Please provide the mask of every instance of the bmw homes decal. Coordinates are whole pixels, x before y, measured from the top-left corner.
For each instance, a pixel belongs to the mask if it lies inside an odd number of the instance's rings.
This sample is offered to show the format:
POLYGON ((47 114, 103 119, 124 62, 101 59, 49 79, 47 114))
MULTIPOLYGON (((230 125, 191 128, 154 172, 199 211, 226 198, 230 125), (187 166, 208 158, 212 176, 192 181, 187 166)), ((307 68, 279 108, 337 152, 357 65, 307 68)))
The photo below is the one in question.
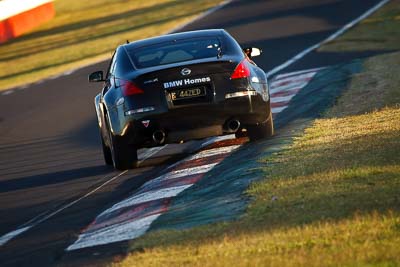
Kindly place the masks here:
POLYGON ((173 81, 163 83, 165 89, 173 87, 177 87, 190 85, 202 83, 209 82, 211 82, 211 78, 209 77, 202 77, 204 78, 189 79, 185 79, 173 81))

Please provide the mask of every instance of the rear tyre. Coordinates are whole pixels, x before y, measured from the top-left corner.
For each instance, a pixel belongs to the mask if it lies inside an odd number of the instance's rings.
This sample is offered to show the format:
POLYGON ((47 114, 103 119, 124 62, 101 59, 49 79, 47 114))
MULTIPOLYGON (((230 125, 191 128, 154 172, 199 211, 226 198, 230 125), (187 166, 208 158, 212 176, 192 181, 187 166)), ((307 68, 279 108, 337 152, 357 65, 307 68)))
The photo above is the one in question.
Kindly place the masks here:
POLYGON ((274 134, 274 127, 272 118, 271 114, 267 122, 258 124, 259 125, 248 125, 247 128, 248 138, 249 136, 250 141, 255 141, 270 137, 274 134))
POLYGON ((105 145, 104 139, 102 135, 103 134, 99 134, 101 135, 101 139, 103 152, 104 160, 107 166, 108 165, 113 165, 112 155, 111 152, 110 148, 105 145))
MULTIPOLYGON (((108 124, 107 130, 109 135, 110 145, 110 151, 112 164, 115 169, 122 170, 131 169, 136 167, 138 159, 137 154, 137 149, 134 145, 128 144, 120 137, 112 135, 111 128, 108 124)), ((109 117, 106 116, 107 122, 109 117)))
POLYGON ((112 161, 115 169, 122 170, 131 169, 136 167, 138 159, 137 154, 137 150, 135 146, 128 144, 127 144, 120 138, 113 136, 110 132, 111 147, 111 151, 112 161))

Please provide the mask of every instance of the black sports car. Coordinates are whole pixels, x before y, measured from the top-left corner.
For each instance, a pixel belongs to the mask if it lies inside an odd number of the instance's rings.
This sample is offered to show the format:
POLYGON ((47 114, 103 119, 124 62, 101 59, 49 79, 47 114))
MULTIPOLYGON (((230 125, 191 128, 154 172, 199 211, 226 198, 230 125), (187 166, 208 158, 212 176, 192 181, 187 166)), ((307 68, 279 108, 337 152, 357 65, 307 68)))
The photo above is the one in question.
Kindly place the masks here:
POLYGON ((202 30, 165 35, 120 45, 114 53, 105 77, 100 70, 89 75, 89 82, 105 82, 102 92, 95 97, 95 104, 101 135, 105 162, 120 170, 135 167, 137 162, 137 149, 219 135, 236 133, 237 137, 247 132, 250 140, 255 140, 273 135, 273 124, 266 74, 250 59, 260 54, 261 50, 254 48, 242 49, 232 36, 224 30, 202 30))

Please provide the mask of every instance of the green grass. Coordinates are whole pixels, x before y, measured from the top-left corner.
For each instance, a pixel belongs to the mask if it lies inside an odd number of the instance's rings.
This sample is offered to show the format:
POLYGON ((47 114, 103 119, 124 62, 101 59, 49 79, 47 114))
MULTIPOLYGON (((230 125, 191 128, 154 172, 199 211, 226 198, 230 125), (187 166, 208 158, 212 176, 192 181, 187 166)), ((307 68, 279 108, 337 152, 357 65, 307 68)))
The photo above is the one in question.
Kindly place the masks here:
POLYGON ((327 115, 332 116, 360 114, 371 111, 371 109, 380 109, 388 105, 393 106, 399 105, 400 101, 399 86, 400 82, 399 67, 400 57, 398 52, 396 53, 392 53, 384 54, 378 57, 371 57, 364 65, 365 71, 354 76, 351 82, 352 90, 347 91, 339 101, 339 105, 333 107, 327 115))
MULTIPOLYGON (((238 221, 208 225, 182 231, 164 231, 152 232, 131 242, 132 253, 120 262, 116 262, 112 266, 400 266, 400 89, 399 64, 400 52, 372 57, 365 61, 363 72, 352 76, 348 90, 337 100, 337 104, 320 119, 316 120, 286 149, 259 162, 265 173, 265 179, 253 184, 247 192, 253 199, 245 214, 238 221)), ((369 20, 380 18, 382 12, 392 13, 393 6, 389 5, 369 20)), ((354 32, 363 32, 366 22, 354 28, 354 32)))
POLYGON ((116 46, 128 40, 132 41, 162 34, 182 24, 191 20, 196 16, 222 1, 200 0, 187 1, 183 0, 167 0, 127 1, 115 0, 111 1, 101 0, 97 1, 65 0, 55 0, 56 15, 54 19, 31 32, 21 37, 0 45, 0 90, 37 81, 49 76, 58 74, 80 66, 109 58, 116 46))
POLYGON ((370 215, 358 216, 338 222, 317 223, 301 227, 275 229, 274 231, 265 231, 229 234, 222 238, 205 241, 197 244, 190 244, 186 243, 148 250, 138 253, 113 266, 288 266, 398 266, 398 244, 400 240, 399 228, 400 224, 400 217, 390 214, 383 216, 375 213, 370 215))

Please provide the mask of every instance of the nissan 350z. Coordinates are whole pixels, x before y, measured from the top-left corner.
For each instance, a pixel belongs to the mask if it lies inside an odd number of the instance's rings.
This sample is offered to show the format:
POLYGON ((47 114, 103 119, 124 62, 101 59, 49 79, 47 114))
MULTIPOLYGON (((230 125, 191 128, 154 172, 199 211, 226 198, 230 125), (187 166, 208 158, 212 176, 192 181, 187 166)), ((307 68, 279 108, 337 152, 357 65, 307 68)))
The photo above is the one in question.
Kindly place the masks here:
POLYGON ((144 147, 160 146, 165 144, 235 133, 237 137, 247 134, 251 141, 269 137, 274 133, 267 78, 263 70, 256 65, 252 58, 261 54, 261 50, 257 48, 242 48, 228 32, 218 29, 176 33, 133 42, 121 45, 115 50, 106 73, 97 71, 89 75, 89 82, 103 82, 102 91, 95 97, 95 104, 102 143, 105 163, 121 170, 135 167, 138 161, 137 150, 144 147))

